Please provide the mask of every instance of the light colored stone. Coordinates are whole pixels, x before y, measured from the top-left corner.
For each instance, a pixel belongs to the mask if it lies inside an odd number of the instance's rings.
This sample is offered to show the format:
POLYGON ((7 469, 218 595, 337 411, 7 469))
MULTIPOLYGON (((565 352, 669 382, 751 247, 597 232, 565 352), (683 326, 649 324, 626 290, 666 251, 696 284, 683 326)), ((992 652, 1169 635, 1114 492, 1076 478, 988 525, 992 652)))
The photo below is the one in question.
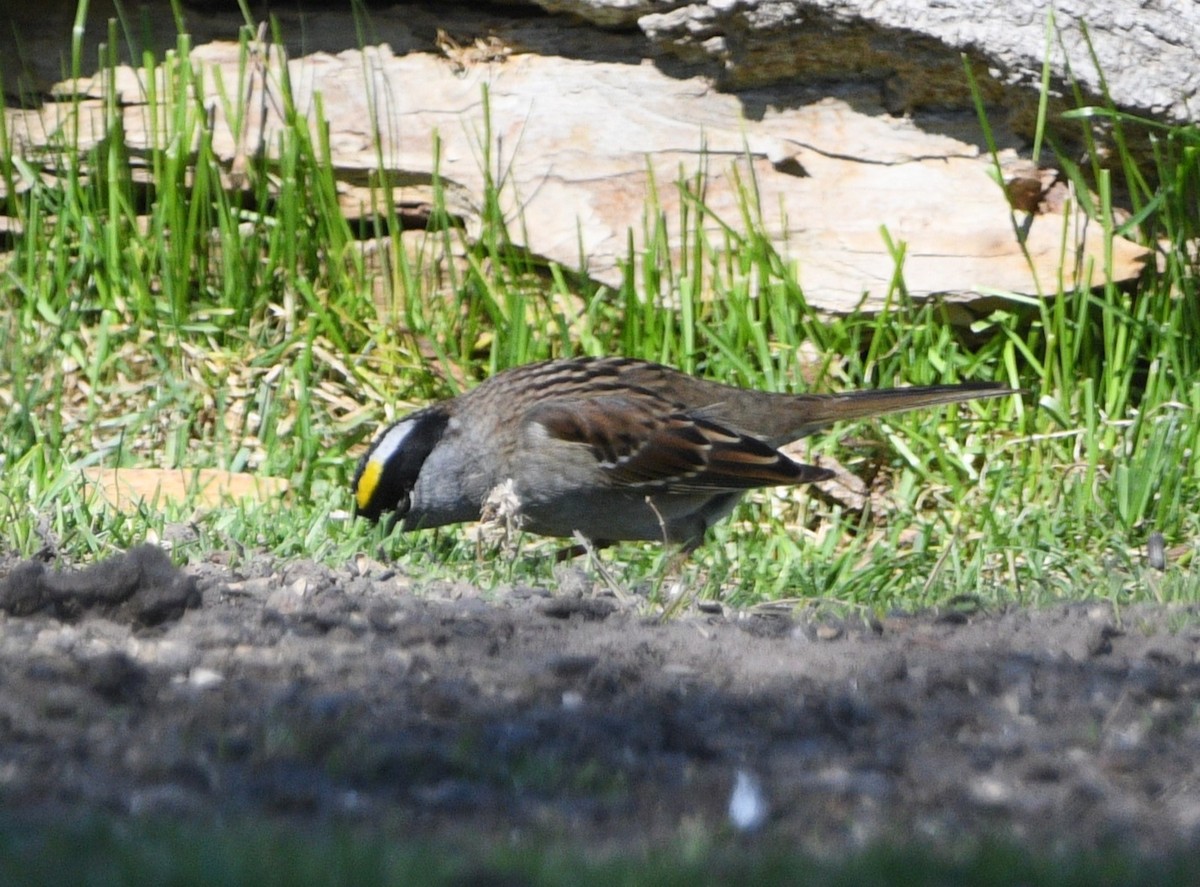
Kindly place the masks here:
MULTIPOLYGON (((1135 0, 1064 0, 998 4, 988 0, 949 0, 945 2, 913 2, 909 0, 801 0, 711 0, 670 5, 674 8, 639 16, 636 23, 656 45, 695 64, 703 56, 726 71, 731 81, 746 83, 818 75, 839 79, 853 71, 835 69, 830 62, 840 57, 851 63, 856 54, 841 52, 858 40, 859 74, 886 76, 889 68, 902 71, 908 59, 920 58, 925 69, 937 67, 939 54, 955 68, 959 51, 987 65, 1000 83, 1036 86, 1046 57, 1057 88, 1065 92, 1072 79, 1093 96, 1101 95, 1101 74, 1110 98, 1122 107, 1180 121, 1195 119, 1200 112, 1200 67, 1195 63, 1200 37, 1200 4, 1187 0, 1148 3, 1135 0), (706 47, 715 36, 721 37, 719 52, 706 47)), ((610 0, 555 0, 554 5, 588 17, 597 8, 625 7, 610 0)), ((923 78, 915 71, 910 88, 920 91, 923 78)))
MULTIPOLYGON (((716 91, 706 79, 669 77, 654 65, 586 61, 529 55, 463 68, 430 54, 393 55, 387 45, 332 55, 318 53, 288 62, 295 103, 314 122, 319 97, 329 122, 334 165, 342 181, 361 182, 376 169, 380 157, 397 187, 397 204, 428 202, 436 136, 450 208, 477 231, 487 163, 504 182, 503 197, 513 236, 524 234, 529 251, 615 287, 620 283, 630 230, 641 249, 645 207, 653 185, 674 250, 680 249, 679 219, 686 199, 676 183, 705 170, 704 201, 714 218, 742 229, 738 181, 757 186, 762 225, 789 262, 810 304, 835 312, 883 307, 895 276, 896 260, 886 241, 903 250, 904 281, 910 295, 970 299, 985 293, 1053 294, 1059 279, 1095 286, 1103 282, 1104 236, 1078 213, 1017 216, 1028 224, 1023 252, 1004 191, 990 178, 990 161, 971 144, 920 129, 907 119, 864 113, 835 97, 798 105, 767 105, 752 119, 739 96, 716 91), (494 141, 485 153, 484 89, 494 141)), ((259 127, 238 139, 229 129, 223 103, 213 102, 215 151, 232 164, 247 145, 274 146, 279 129, 279 59, 273 56, 266 69, 267 101, 253 85, 248 107, 267 109, 259 127)), ((117 76, 127 137, 136 151, 164 140, 150 123, 134 71, 117 76)), ((236 44, 214 42, 192 52, 193 63, 237 95, 240 51, 236 44)), ((1139 272, 1145 252, 1125 240, 1115 240, 1113 277, 1125 280, 1139 272)), ((81 104, 81 144, 98 139, 99 107, 81 104)), ((705 226, 717 245, 731 248, 715 220, 705 226)), ((33 138, 29 112, 14 118, 33 138)), ((66 110, 51 104, 40 115, 56 117, 66 110)), ((84 81, 77 87, 89 96, 99 87, 84 81)), ((646 294, 669 302, 676 293, 646 294)))

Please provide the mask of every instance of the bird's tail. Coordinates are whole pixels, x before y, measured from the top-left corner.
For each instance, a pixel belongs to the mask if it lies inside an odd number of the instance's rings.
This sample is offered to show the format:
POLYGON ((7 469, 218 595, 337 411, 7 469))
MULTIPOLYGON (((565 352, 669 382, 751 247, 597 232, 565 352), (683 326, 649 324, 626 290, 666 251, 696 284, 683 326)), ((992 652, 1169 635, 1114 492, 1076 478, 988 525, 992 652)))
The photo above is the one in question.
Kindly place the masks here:
POLYGON ((818 417, 826 421, 842 421, 907 410, 1019 393, 1000 384, 984 382, 972 382, 959 384, 858 391, 821 396, 820 400, 826 407, 825 415, 818 417))
POLYGON ((799 395, 794 397, 794 420, 788 430, 790 440, 802 437, 827 427, 837 422, 877 416, 890 413, 1021 393, 998 383, 972 382, 959 384, 858 391, 827 395, 799 395))

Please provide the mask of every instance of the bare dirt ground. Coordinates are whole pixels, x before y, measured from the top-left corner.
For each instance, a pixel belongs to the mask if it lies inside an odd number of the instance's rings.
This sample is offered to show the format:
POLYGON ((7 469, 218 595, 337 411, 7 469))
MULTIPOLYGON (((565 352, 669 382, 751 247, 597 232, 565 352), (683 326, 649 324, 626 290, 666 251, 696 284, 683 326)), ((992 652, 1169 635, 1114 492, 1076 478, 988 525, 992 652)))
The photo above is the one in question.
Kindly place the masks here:
POLYGON ((593 590, 509 588, 484 597, 466 586, 417 587, 378 564, 333 570, 312 563, 253 560, 239 571, 211 563, 176 571, 158 549, 144 548, 81 572, 0 559, 0 798, 7 813, 205 817, 243 814, 392 823, 409 835, 569 836, 599 847, 630 851, 695 835, 731 834, 730 797, 741 773, 740 814, 748 831, 828 856, 881 840, 946 845, 979 836, 1005 837, 1045 849, 1125 843, 1149 853, 1196 845, 1200 832, 1200 610, 1080 604, 992 613, 945 612, 859 621, 768 614, 696 613, 661 625, 593 590))

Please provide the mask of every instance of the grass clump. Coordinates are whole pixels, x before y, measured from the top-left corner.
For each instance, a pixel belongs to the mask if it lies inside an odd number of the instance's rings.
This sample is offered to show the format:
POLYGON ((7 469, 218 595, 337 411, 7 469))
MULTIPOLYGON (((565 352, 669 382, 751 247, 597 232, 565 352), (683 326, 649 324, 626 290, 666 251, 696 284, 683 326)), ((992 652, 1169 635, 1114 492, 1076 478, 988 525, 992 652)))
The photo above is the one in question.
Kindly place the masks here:
POLYGON ((476 834, 417 839, 401 822, 370 829, 348 825, 320 830, 260 820, 201 826, 136 820, 119 825, 96 821, 35 828, 17 823, 0 823, 0 872, 25 885, 157 883, 217 887, 228 885, 450 885, 466 883, 684 885, 745 883, 819 885, 940 885, 950 883, 1005 885, 1127 885, 1153 883, 1168 887, 1193 883, 1195 853, 1180 851, 1151 861, 1117 849, 1082 852, 1034 852, 995 840, 951 853, 926 848, 873 846, 833 861, 777 844, 741 843, 717 836, 683 838, 651 851, 619 855, 609 852, 582 853, 567 840, 544 842, 509 839, 505 843, 476 834))
POLYGON ((1136 126, 1153 146, 1154 169, 1143 169, 1127 150, 1113 172, 1061 163, 1104 234, 1136 236, 1161 258, 1133 295, 1112 284, 1009 300, 974 329, 969 348, 935 303, 915 303, 904 290, 903 244, 893 244, 897 264, 886 311, 828 318, 811 309, 798 285, 794 262, 774 247, 761 221, 753 178, 743 180, 738 218, 718 218, 704 202, 704 170, 655 187, 680 189, 681 254, 667 250, 663 211, 650 193, 644 223, 645 254, 629 257, 623 284, 614 290, 589 283, 585 271, 540 263, 515 246, 499 195, 507 185, 504 163, 485 124, 477 138, 486 184, 478 233, 468 238, 436 173, 430 185, 433 208, 421 232, 396 214, 395 183, 376 175, 368 220, 352 224, 341 211, 326 129, 295 109, 286 78, 269 82, 284 118, 270 151, 243 145, 231 170, 218 157, 206 102, 220 101, 236 135, 245 122, 242 99, 268 83, 267 48, 246 32, 238 83, 210 83, 190 62, 187 36, 162 59, 144 55, 145 146, 126 134, 114 55, 97 76, 102 126, 85 126, 96 106, 76 96, 65 110, 63 126, 42 153, 15 150, 15 133, 0 128, 4 211, 22 226, 0 269, 1 503, 7 518, 0 546, 27 554, 51 544, 71 557, 117 549, 181 520, 199 527, 186 558, 219 546, 339 560, 367 550, 426 576, 448 571, 484 584, 550 577, 544 559, 487 557, 466 533, 452 529, 399 538, 350 520, 349 476, 363 443, 390 419, 430 399, 452 395, 503 368, 550 356, 620 353, 655 360, 725 381, 780 390, 830 389, 988 379, 1027 389, 1031 396, 935 414, 901 415, 841 429, 811 442, 812 453, 837 460, 885 493, 860 504, 774 491, 755 497, 674 577, 659 546, 621 545, 613 555, 624 581, 670 609, 673 585, 742 606, 777 599, 830 599, 873 607, 920 607, 967 593, 992 602, 1096 594, 1124 599, 1195 598, 1191 563, 1200 520, 1188 505, 1200 497, 1199 422, 1197 257, 1200 129, 1150 124, 1104 108, 1076 111, 1082 125, 1102 116, 1118 135, 1136 126), (100 465, 247 469, 290 481, 287 501, 202 512, 184 504, 119 516, 87 500, 78 483, 80 469, 100 465), (1149 582, 1141 551, 1151 531, 1163 534, 1174 556, 1170 575, 1149 582), (1114 207, 1115 190, 1131 195, 1129 216, 1114 207))

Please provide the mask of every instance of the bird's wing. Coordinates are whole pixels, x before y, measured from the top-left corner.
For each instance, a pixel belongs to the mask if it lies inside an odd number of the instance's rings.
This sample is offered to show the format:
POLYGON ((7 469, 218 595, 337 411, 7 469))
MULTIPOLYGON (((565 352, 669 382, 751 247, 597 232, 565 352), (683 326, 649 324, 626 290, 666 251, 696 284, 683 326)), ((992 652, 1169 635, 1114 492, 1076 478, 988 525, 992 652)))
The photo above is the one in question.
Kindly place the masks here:
POLYGON ((551 439, 588 447, 604 477, 616 487, 694 492, 736 491, 768 486, 801 484, 828 479, 833 472, 792 461, 758 438, 734 431, 708 419, 685 412, 663 400, 638 393, 575 399, 552 399, 538 404, 527 413, 523 421, 539 425, 551 439))

